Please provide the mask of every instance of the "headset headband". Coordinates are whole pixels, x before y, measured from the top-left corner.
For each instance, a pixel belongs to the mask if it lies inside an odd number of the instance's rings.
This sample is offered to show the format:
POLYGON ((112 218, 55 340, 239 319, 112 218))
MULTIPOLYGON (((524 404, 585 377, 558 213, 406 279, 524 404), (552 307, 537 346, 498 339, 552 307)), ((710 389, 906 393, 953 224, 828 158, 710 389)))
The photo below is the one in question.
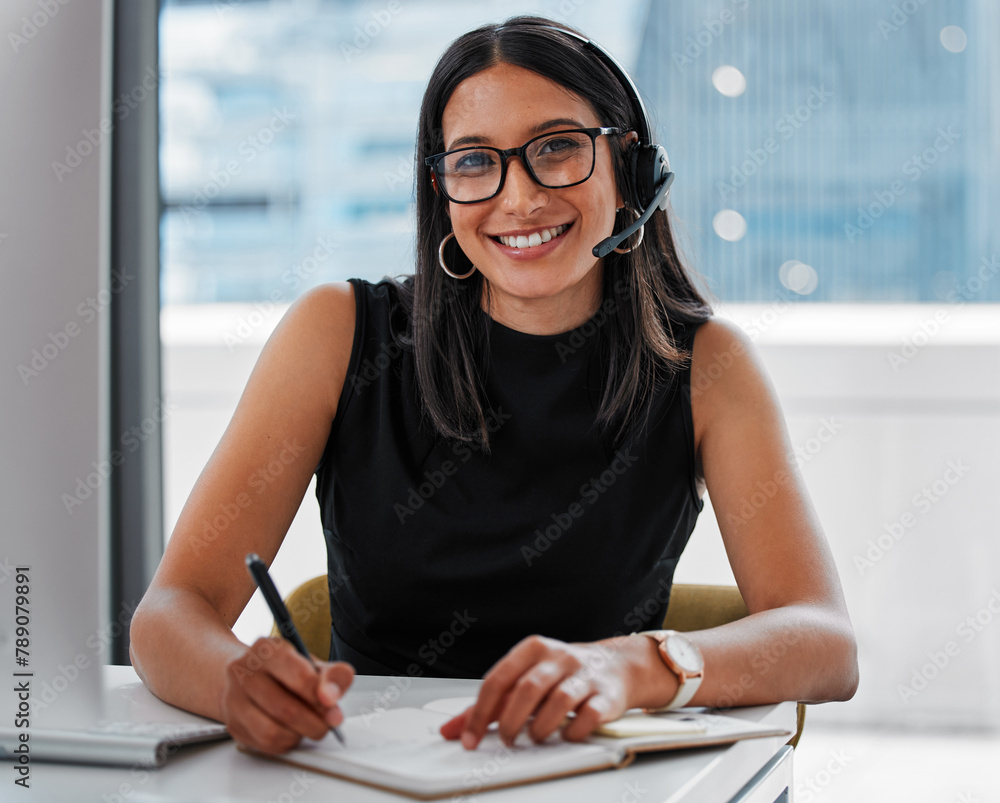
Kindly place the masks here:
POLYGON ((609 69, 615 76, 626 91, 629 96, 637 122, 637 133, 639 137, 639 143, 647 145, 652 143, 652 132, 645 106, 632 79, 616 59, 598 44, 574 31, 553 26, 537 26, 563 33, 577 40, 587 49, 594 53, 609 69))
POLYGON ((628 95, 635 115, 638 140, 630 149, 629 166, 639 206, 636 220, 620 232, 606 238, 593 247, 594 257, 603 258, 614 250, 623 253, 619 246, 632 235, 639 233, 639 238, 633 249, 641 242, 643 229, 656 209, 666 211, 668 201, 667 197, 674 175, 670 170, 669 160, 665 148, 652 142, 652 131, 644 104, 632 79, 613 56, 593 41, 572 30, 551 25, 531 23, 530 27, 552 30, 566 35, 581 43, 584 48, 596 55, 617 79, 628 95))

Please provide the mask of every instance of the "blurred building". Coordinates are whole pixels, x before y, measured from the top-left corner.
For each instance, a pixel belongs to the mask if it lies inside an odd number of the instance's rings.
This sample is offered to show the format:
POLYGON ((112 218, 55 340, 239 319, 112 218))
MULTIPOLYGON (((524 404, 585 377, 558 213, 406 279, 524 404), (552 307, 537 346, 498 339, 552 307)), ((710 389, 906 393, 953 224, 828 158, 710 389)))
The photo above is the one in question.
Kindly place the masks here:
POLYGON ((933 301, 959 290, 960 301, 1000 300, 1000 281, 973 282, 980 260, 1000 252, 998 123, 1000 72, 991 44, 1000 41, 1000 10, 987 0, 890 4, 840 0, 736 0, 597 3, 579 0, 526 3, 417 0, 366 3, 341 0, 165 0, 161 28, 161 167, 164 204, 162 223, 164 304, 227 301, 290 301, 310 285, 355 275, 373 279, 412 270, 413 144, 420 99, 434 62, 450 40, 476 25, 518 13, 541 13, 575 24, 611 50, 636 75, 677 175, 671 194, 685 251, 721 300, 933 301))
POLYGON ((725 301, 770 301, 783 296, 829 301, 939 301, 953 294, 962 301, 1000 301, 1000 281, 974 280, 978 270, 1000 255, 999 213, 1000 71, 995 44, 1000 38, 1000 8, 985 0, 873 3, 868 0, 720 0, 650 4, 636 77, 658 115, 658 130, 676 168, 674 207, 688 227, 696 266, 711 279, 712 290, 725 301))

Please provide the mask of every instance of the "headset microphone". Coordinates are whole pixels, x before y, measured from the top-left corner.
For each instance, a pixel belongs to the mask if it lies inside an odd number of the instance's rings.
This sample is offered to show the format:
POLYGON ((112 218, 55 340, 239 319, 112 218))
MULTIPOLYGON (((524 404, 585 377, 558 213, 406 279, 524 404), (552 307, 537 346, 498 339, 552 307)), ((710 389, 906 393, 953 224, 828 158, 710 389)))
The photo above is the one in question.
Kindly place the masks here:
POLYGON ((611 54, 592 41, 571 30, 549 26, 543 27, 558 31, 575 39, 599 58, 616 77, 629 96, 635 114, 638 142, 632 146, 630 153, 630 171, 638 202, 642 210, 635 221, 622 231, 599 242, 593 249, 594 257, 604 258, 627 239, 640 230, 658 208, 665 211, 667 206, 667 194, 674 177, 671 171, 667 154, 663 147, 652 142, 650 125, 643 102, 632 79, 611 54))
POLYGON ((666 196, 674 177, 673 172, 667 172, 666 177, 662 182, 653 198, 636 221, 620 232, 601 241, 594 247, 592 252, 595 257, 602 258, 608 255, 623 242, 637 232, 650 218, 657 208, 665 209, 666 196))

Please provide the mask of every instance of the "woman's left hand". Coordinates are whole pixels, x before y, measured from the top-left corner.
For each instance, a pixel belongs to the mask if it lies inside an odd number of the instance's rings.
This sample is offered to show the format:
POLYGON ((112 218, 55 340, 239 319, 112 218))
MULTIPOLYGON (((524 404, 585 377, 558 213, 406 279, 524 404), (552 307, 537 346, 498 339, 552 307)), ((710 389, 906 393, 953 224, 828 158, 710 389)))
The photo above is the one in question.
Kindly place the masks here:
POLYGON ((530 737, 539 743, 561 728, 564 739, 571 741, 583 740, 602 723, 618 718, 627 708, 628 663, 621 654, 604 643, 568 643, 534 634, 520 641, 486 674, 475 704, 443 725, 440 732, 447 739, 461 739, 464 748, 475 749, 493 721, 499 722, 499 734, 505 744, 511 745, 520 731, 527 725, 530 737))

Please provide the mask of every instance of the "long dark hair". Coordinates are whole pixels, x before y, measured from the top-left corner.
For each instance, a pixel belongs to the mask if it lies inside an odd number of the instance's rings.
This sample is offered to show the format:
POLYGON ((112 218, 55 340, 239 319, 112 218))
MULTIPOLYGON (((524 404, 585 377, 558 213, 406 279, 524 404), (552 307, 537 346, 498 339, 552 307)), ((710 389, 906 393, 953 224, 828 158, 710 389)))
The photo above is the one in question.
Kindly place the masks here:
MULTIPOLYGON (((434 192, 424 158, 444 150, 442 119, 448 99, 462 81, 500 62, 528 69, 558 83, 590 104, 601 125, 636 130, 635 114, 626 91, 605 64, 573 38, 550 28, 572 29, 546 18, 521 16, 473 30, 454 41, 439 60, 428 83, 421 106, 416 151, 416 269, 413 281, 400 284, 401 300, 411 319, 417 381, 425 412, 438 434, 489 449, 484 382, 487 321, 479 314, 485 279, 477 270, 469 279, 456 280, 446 275, 438 263, 438 245, 451 230, 446 198, 434 192)), ((603 303, 614 310, 597 335, 607 371, 596 422, 619 443, 646 424, 656 387, 685 366, 690 356, 678 343, 677 326, 701 323, 712 315, 709 306, 696 288, 675 246, 667 213, 657 210, 646 225, 643 244, 628 254, 610 253, 603 262, 603 303)), ((638 208, 628 168, 627 147, 622 137, 612 149, 615 180, 628 209, 638 208)), ((463 274, 473 266, 453 240, 446 252, 451 272, 463 274)), ((617 218, 615 231, 619 231, 635 218, 628 211, 617 218)))

